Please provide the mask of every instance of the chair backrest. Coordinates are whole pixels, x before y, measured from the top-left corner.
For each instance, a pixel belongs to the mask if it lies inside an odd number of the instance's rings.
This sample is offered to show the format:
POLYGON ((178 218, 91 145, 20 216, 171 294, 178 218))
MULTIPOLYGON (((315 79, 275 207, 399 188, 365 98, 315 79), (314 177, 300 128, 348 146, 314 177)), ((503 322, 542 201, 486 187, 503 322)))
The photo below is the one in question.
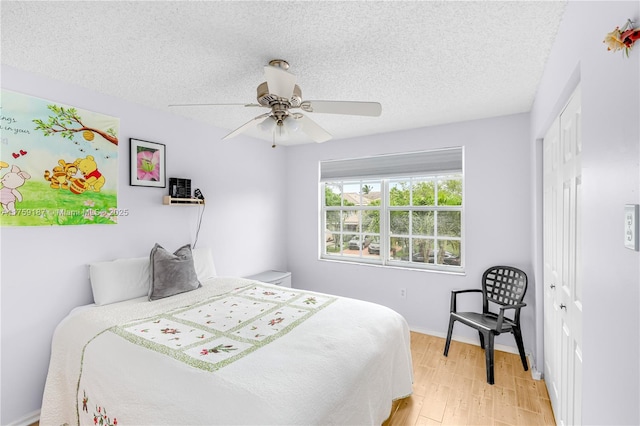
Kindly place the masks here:
POLYGON ((521 303, 525 295, 528 281, 525 273, 518 268, 506 266, 494 266, 485 271, 482 278, 483 300, 484 305, 483 310, 486 314, 488 311, 488 302, 491 302, 502 305, 513 305, 521 303))

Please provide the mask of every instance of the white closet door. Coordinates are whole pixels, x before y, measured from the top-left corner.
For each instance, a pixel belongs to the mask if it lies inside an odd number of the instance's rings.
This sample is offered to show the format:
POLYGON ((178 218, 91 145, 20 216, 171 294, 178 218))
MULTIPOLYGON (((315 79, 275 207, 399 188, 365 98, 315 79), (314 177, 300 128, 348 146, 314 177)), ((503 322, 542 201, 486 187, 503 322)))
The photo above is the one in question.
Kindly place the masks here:
POLYGON ((556 420, 561 425, 581 424, 582 350, 582 296, 580 216, 581 194, 581 154, 582 150, 581 125, 581 95, 578 87, 561 114, 548 131, 543 147, 544 235, 544 263, 545 307, 544 311, 545 351, 545 378, 556 420))
POLYGON ((544 138, 543 149, 543 200, 544 276, 544 377, 555 416, 558 418, 557 408, 560 404, 560 353, 558 349, 560 340, 559 313, 559 304, 556 300, 556 296, 560 273, 560 239, 558 235, 560 226, 559 211, 559 181, 558 176, 560 149, 559 116, 554 122, 544 138))

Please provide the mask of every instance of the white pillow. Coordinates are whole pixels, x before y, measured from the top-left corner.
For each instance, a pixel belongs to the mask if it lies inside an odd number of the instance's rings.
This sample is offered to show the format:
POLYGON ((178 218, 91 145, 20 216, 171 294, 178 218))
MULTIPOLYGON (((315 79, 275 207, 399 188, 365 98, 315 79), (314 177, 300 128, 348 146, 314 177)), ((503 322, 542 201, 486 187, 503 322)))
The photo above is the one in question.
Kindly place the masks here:
POLYGON ((138 258, 118 259, 113 261, 94 263, 89 265, 90 271, 90 277, 95 305, 103 305, 131 299, 148 295, 150 284, 150 273, 149 269, 150 261, 148 257, 138 258))
POLYGON ((201 283, 209 279, 217 277, 217 275, 212 255, 210 248, 197 248, 192 250, 193 259, 196 272, 198 279, 201 283))
MULTIPOLYGON (((150 257, 142 258, 133 258, 119 259, 112 261, 93 263, 89 265, 91 283, 95 305, 104 305, 149 295, 150 285, 150 257)), ((203 282, 217 276, 210 248, 198 248, 192 250, 195 270, 199 281, 203 282)))

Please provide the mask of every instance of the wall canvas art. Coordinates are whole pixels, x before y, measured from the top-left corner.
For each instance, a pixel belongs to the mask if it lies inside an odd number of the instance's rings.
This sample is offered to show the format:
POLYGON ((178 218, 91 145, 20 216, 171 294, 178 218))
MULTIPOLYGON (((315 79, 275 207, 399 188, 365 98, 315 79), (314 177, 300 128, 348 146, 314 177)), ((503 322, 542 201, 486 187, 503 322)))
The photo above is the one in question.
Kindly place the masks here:
POLYGON ((2 89, 0 102, 0 226, 36 226, 59 225, 114 224, 122 213, 117 207, 118 169, 118 142, 119 122, 118 118, 2 89))

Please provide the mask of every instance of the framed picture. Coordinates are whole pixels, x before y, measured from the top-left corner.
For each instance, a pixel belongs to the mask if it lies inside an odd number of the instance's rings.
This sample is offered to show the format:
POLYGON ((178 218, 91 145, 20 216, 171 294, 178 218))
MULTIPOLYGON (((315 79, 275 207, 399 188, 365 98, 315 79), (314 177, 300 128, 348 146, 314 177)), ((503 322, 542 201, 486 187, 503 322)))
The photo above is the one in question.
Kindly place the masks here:
POLYGON ((166 148, 164 144, 146 141, 130 138, 130 186, 166 187, 166 148))

